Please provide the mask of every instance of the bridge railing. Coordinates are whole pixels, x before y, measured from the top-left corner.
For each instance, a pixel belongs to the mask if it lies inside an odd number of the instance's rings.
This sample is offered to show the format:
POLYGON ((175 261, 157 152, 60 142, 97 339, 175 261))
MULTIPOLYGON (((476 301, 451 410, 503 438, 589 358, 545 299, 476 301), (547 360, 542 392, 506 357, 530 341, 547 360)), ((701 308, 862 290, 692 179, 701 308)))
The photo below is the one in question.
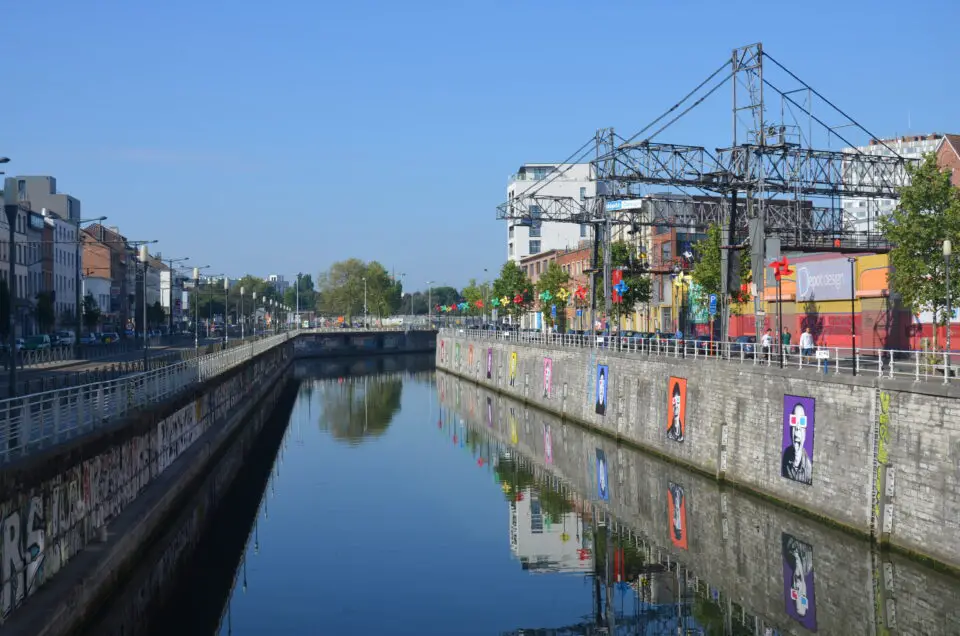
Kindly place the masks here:
POLYGON ((341 333, 363 333, 396 332, 419 331, 436 331, 436 327, 426 324, 409 324, 405 325, 395 325, 379 327, 375 326, 355 328, 327 327, 314 328, 301 330, 300 333, 330 333, 334 334, 341 333))
POLYGON ((749 343, 628 337, 462 329, 448 328, 439 330, 441 336, 467 336, 473 338, 531 344, 547 344, 564 347, 606 349, 644 356, 682 358, 704 363, 720 360, 765 367, 781 367, 786 370, 805 373, 846 374, 960 384, 960 352, 903 350, 867 348, 817 347, 802 351, 798 345, 774 345, 765 349, 758 343, 749 343))
POLYGON ((119 421, 132 412, 175 396, 190 386, 221 374, 294 337, 298 332, 287 332, 207 355, 171 364, 149 371, 105 381, 26 395, 0 401, 0 465, 119 421))

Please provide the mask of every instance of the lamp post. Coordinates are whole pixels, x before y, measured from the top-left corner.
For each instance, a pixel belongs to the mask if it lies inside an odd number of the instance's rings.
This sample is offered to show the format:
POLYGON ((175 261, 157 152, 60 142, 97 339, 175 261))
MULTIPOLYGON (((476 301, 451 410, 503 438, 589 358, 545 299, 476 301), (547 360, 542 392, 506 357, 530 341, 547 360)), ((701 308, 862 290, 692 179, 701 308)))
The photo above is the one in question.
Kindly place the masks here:
POLYGON ((252 326, 253 330, 254 336, 256 336, 258 324, 257 311, 257 292, 253 290, 252 295, 253 315, 254 321, 252 326))
POLYGON ((946 297, 946 307, 947 311, 946 328, 946 343, 947 359, 945 371, 945 377, 949 379, 951 370, 951 330, 952 308, 952 302, 950 282, 950 265, 952 253, 952 241, 949 239, 943 240, 942 251, 945 261, 945 279, 947 292, 946 297))
POLYGON ((428 326, 432 326, 432 285, 434 281, 427 281, 426 283, 428 286, 428 326))
POLYGON ((199 287, 200 271, 209 267, 209 264, 201 267, 194 267, 192 272, 194 283, 194 317, 195 339, 195 354, 198 350, 199 344, 199 287))
POLYGON ((364 289, 364 328, 367 328, 368 317, 367 316, 367 281, 366 277, 363 277, 364 289))
MULTIPOLYGON (((9 203, 17 189, 16 179, 7 178, 4 185, 7 195, 5 199, 4 210, 8 224, 8 295, 9 299, 8 340, 9 369, 8 380, 8 398, 16 397, 16 361, 17 355, 15 334, 17 289, 15 270, 16 247, 15 242, 15 228, 20 209, 20 202, 9 203)), ((0 157, 0 163, 8 163, 9 159, 5 157, 0 157)))
POLYGON ((174 322, 173 318, 174 308, 174 273, 173 264, 188 261, 190 257, 182 257, 184 258, 168 259, 164 259, 168 266, 169 275, 168 306, 169 313, 168 320, 168 332, 171 337, 173 334, 173 328, 174 322))
POLYGON ((484 268, 484 280, 481 287, 483 294, 483 307, 481 323, 481 328, 487 321, 487 294, 487 284, 488 268, 484 268))
POLYGON ((300 284, 302 273, 298 272, 297 275, 296 302, 295 315, 295 320, 297 324, 297 328, 299 328, 300 322, 300 315, 299 294, 300 284))
POLYGON ((241 285, 240 290, 239 320, 241 328, 241 340, 245 339, 245 328, 244 330, 245 317, 243 304, 245 291, 245 287, 241 285))
POLYGON ((224 291, 225 297, 224 320, 224 343, 228 344, 229 340, 228 329, 228 308, 229 286, 229 279, 225 274, 224 279, 224 291))
POLYGON ((148 371, 149 345, 147 325, 147 272, 149 253, 146 244, 139 245, 139 258, 142 264, 142 294, 143 294, 141 327, 143 336, 143 368, 144 372, 148 371))
POLYGON ((82 240, 81 229, 81 225, 87 223, 101 222, 107 219, 106 215, 93 219, 82 219, 76 220, 76 243, 75 262, 76 270, 75 293, 76 310, 75 317, 75 347, 80 345, 81 340, 82 318, 82 314, 81 310, 82 304, 82 282, 83 278, 82 265, 82 260, 80 248, 82 240))
POLYGON ((857 375, 857 358, 856 339, 855 316, 855 270, 856 258, 848 257, 847 260, 850 265, 850 306, 851 328, 852 371, 853 375, 857 375))

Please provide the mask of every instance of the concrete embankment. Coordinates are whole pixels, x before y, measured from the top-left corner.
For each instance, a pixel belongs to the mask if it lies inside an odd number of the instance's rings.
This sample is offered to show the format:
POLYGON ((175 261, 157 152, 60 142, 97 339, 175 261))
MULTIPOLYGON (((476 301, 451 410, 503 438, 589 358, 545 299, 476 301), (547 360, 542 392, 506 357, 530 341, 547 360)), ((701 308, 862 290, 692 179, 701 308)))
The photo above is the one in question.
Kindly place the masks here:
POLYGON ((825 375, 712 359, 684 359, 598 349, 512 342, 445 333, 440 335, 436 353, 437 367, 566 418, 661 457, 903 551, 937 565, 960 570, 960 514, 960 476, 956 469, 960 456, 960 391, 952 385, 838 375, 825 375))
POLYGON ((0 483, 3 505, 2 579, 3 633, 44 636, 72 633, 116 588, 172 516, 249 416, 254 423, 274 406, 279 390, 276 383, 288 372, 294 347, 283 343, 236 368, 208 380, 167 403, 154 406, 117 425, 5 468, 0 483))

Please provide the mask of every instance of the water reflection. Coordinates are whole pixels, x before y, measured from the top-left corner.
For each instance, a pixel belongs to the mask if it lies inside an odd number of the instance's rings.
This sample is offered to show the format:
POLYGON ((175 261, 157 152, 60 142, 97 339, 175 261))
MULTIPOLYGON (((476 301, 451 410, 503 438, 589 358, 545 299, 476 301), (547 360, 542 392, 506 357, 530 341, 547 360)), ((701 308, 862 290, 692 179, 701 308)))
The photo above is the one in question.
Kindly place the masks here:
POLYGON ((938 635, 960 633, 960 616, 955 604, 960 582, 896 555, 878 552, 868 543, 732 490, 722 489, 714 481, 678 468, 439 371, 437 377, 443 432, 471 450, 479 466, 488 468, 506 496, 511 515, 510 546, 523 567, 542 572, 584 571, 593 582, 591 593, 594 611, 591 621, 570 626, 567 632, 544 631, 536 633, 595 633, 640 634, 667 633, 775 635, 783 633, 868 634, 908 633, 938 635))

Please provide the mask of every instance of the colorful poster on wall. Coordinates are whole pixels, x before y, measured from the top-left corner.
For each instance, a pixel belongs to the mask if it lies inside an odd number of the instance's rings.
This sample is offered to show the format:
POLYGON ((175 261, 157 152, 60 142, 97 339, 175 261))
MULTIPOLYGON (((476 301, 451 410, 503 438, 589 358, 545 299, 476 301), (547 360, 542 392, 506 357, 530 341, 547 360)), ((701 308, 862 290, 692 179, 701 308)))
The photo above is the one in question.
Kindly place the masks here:
POLYGON ((552 433, 551 427, 548 423, 543 423, 543 429, 545 463, 550 466, 553 462, 552 433))
POLYGON ((509 386, 515 386, 516 375, 517 371, 517 354, 514 350, 511 354, 509 366, 509 386))
POLYGON ((609 378, 609 373, 608 366, 597 364, 596 389, 596 397, 595 412, 599 415, 604 416, 606 410, 608 394, 609 378))
POLYGON ((596 448, 596 455, 597 490, 599 499, 604 500, 609 500, 609 489, 607 463, 605 453, 602 449, 596 448))
POLYGON ((488 396, 486 400, 487 404, 487 422, 488 428, 493 428, 493 413, 492 398, 488 396))
POLYGON ((468 365, 472 367, 474 363, 474 347, 471 343, 468 347, 468 365))
POLYGON ((446 354, 445 345, 445 340, 441 340, 440 343, 440 358, 442 363, 445 359, 445 352, 446 354))
POLYGON ((544 358, 543 363, 543 398, 549 398, 552 388, 552 358, 544 358))
POLYGON ((814 449, 815 415, 815 399, 808 397, 785 395, 783 405, 783 431, 781 469, 782 477, 808 485, 812 485, 812 461, 814 449))
POLYGON ((784 596, 787 615, 788 614, 811 632, 817 630, 813 557, 813 549, 811 545, 801 541, 783 532, 782 538, 783 573, 784 577, 784 596))
POLYGON ((687 535, 686 509, 685 505, 686 501, 683 486, 669 481, 667 494, 668 498, 668 510, 670 526, 670 538, 673 545, 679 549, 686 550, 688 546, 687 535))
POLYGON ((670 377, 668 381, 668 396, 669 400, 668 407, 667 435, 668 439, 678 442, 683 442, 685 438, 686 406, 686 379, 674 377, 670 377))
POLYGON ((488 347, 487 354, 487 360, 486 375, 487 379, 491 379, 492 374, 493 354, 493 349, 488 347))

